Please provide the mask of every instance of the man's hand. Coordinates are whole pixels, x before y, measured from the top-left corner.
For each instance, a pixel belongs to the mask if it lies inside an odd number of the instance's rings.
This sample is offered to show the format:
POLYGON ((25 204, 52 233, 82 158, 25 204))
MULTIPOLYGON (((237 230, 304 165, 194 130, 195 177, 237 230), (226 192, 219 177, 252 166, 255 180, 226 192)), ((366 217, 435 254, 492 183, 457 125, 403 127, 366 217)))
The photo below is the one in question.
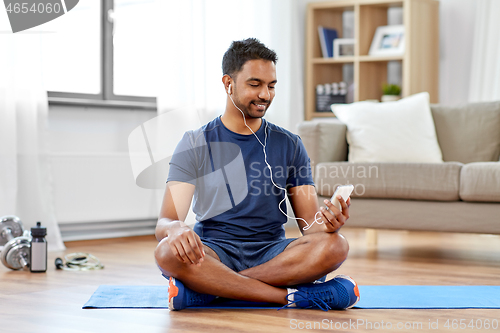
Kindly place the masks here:
POLYGON ((336 215, 334 215, 325 208, 319 206, 315 187, 311 185, 304 185, 290 188, 288 193, 291 205, 294 211, 300 229, 303 235, 319 232, 329 232, 329 233, 338 231, 344 224, 349 217, 350 198, 346 202, 340 197, 339 201, 343 210, 341 213, 339 209, 336 209, 330 201, 325 200, 325 204, 336 215))
POLYGON ((205 253, 201 239, 192 229, 184 225, 185 226, 177 226, 168 229, 168 235, 165 241, 169 245, 172 252, 176 257, 180 261, 187 264, 195 264, 199 266, 203 260, 205 253))
POLYGON ((330 200, 325 199, 324 202, 328 208, 321 207, 319 216, 325 225, 326 229, 326 232, 335 232, 339 230, 345 223, 349 217, 350 198, 347 199, 346 203, 342 197, 343 196, 338 195, 337 198, 339 201, 342 208, 342 212, 329 201, 330 200))

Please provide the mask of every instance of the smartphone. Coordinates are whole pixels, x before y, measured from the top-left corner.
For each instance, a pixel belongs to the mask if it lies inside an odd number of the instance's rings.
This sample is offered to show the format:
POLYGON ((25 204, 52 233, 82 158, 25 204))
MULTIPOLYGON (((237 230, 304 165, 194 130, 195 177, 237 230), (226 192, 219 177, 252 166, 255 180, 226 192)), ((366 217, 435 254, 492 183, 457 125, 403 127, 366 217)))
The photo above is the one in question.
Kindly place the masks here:
POLYGON ((330 200, 334 206, 338 208, 342 212, 342 208, 338 199, 337 198, 338 195, 341 195, 345 202, 349 198, 354 189, 354 185, 340 185, 342 186, 338 186, 335 192, 330 200))

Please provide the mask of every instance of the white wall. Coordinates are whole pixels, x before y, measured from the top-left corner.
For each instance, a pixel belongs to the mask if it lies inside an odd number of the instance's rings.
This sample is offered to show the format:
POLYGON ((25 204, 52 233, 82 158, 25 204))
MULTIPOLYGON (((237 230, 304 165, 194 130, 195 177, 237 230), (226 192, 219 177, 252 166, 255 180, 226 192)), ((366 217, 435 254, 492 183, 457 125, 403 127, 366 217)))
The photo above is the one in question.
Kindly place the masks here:
POLYGON ((465 103, 468 102, 473 39, 474 31, 475 15, 477 0, 440 0, 440 83, 439 87, 440 91, 440 103, 450 105, 465 103))

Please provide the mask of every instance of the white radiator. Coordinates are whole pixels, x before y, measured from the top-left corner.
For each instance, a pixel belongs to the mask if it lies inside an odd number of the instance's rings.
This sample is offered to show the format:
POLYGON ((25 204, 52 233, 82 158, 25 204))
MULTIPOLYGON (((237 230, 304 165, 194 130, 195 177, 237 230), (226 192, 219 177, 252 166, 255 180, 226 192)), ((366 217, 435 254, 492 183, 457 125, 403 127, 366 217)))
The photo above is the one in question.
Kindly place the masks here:
POLYGON ((150 235, 154 234, 157 219, 152 219, 150 220, 116 221, 84 222, 60 224, 60 230, 63 241, 86 240, 92 239, 113 238, 134 236, 143 235, 150 235))
POLYGON ((163 190, 152 190, 139 188, 135 183, 132 172, 128 153, 59 153, 50 155, 51 166, 53 178, 53 189, 55 212, 63 237, 65 241, 72 240, 115 237, 150 234, 154 233, 154 227, 159 212, 163 190))

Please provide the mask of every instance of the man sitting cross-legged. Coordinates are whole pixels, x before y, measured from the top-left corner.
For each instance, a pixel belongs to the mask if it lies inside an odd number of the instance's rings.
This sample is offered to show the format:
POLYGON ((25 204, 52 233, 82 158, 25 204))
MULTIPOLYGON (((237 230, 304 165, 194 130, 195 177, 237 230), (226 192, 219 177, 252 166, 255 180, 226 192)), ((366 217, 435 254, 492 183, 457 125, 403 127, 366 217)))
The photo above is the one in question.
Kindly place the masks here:
POLYGON ((346 239, 338 232, 349 217, 350 198, 346 202, 339 196, 342 210, 337 209, 330 201, 325 200, 326 207, 319 207, 308 156, 298 136, 265 120, 264 116, 275 95, 277 57, 274 52, 254 38, 234 42, 224 55, 222 81, 227 94, 227 102, 224 114, 196 130, 187 132, 179 143, 171 160, 167 184, 156 232, 159 243, 155 252, 156 261, 164 276, 169 276, 169 307, 173 310, 209 303, 216 297, 281 304, 285 307, 340 309, 352 307, 360 298, 356 283, 348 276, 338 276, 324 283, 325 276, 339 267, 347 257, 349 247, 346 239), (286 239, 283 225, 287 222, 285 199, 287 195, 303 236, 296 239, 286 239), (194 196, 193 208, 197 222, 192 230, 184 222, 194 196))

